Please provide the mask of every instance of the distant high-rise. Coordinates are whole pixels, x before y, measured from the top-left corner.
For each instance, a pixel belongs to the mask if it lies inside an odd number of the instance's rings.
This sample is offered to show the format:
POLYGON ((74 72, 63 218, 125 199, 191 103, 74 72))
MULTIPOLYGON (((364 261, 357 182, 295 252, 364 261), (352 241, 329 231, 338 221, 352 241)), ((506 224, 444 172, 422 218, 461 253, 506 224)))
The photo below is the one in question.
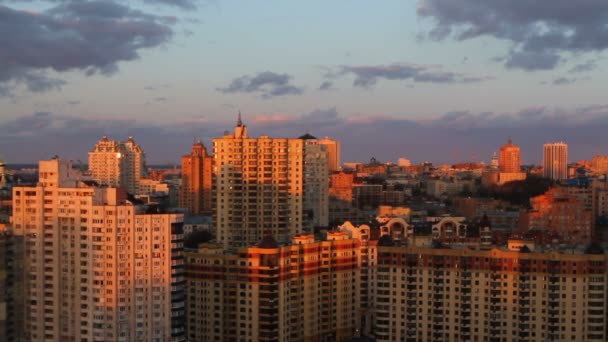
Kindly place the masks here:
POLYGON ((243 124, 240 115, 233 134, 229 133, 220 138, 213 139, 214 177, 214 212, 216 228, 216 239, 226 248, 248 247, 257 243, 267 234, 271 234, 281 243, 289 242, 294 235, 302 233, 303 229, 304 159, 304 139, 271 138, 267 136, 251 139, 247 134, 247 127, 243 124))
POLYGON ((191 154, 182 156, 182 182, 180 192, 179 203, 181 208, 187 208, 191 214, 211 214, 213 210, 212 191, 212 177, 213 171, 212 167, 213 161, 212 156, 208 155, 205 147, 202 142, 198 141, 193 145, 191 154))
POLYGON ((138 193, 138 184, 140 180, 145 174, 145 154, 140 146, 134 142, 133 137, 129 137, 126 142, 119 142, 111 140, 104 136, 95 146, 89 154, 89 170, 93 179, 103 185, 126 188, 129 193, 134 194, 138 193))
POLYGON ((544 177, 556 180, 562 180, 567 179, 568 175, 567 169, 568 159, 568 145, 563 142, 557 142, 553 143, 548 143, 544 144, 543 163, 543 173, 544 177))
POLYGON ((520 173, 520 149, 518 145, 513 144, 510 138, 509 138, 508 142, 500 148, 499 157, 499 168, 500 172, 505 173, 520 173))
POLYGON ((319 140, 319 144, 326 145, 327 147, 329 163, 329 171, 331 172, 340 170, 341 164, 341 149, 340 142, 327 137, 319 140))
POLYGON ((0 161, 0 189, 6 186, 7 184, 7 179, 5 171, 5 164, 3 160, 1 158, 0 161))
POLYGON ((20 299, 25 303, 25 341, 184 341, 183 259, 180 252, 183 241, 182 214, 146 214, 143 208, 127 201, 125 188, 99 187, 88 181, 79 181, 78 171, 72 169, 70 162, 57 159, 39 162, 39 183, 33 187, 13 187, 13 226, 15 235, 25 237, 24 253, 16 257, 24 259, 25 297, 20 299))

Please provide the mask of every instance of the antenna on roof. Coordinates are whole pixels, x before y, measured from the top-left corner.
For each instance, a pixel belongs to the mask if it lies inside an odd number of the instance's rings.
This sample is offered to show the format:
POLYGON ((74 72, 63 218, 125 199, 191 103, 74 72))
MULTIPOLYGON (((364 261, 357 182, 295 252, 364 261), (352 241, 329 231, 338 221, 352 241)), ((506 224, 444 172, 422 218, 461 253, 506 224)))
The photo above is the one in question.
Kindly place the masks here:
POLYGON ((237 126, 239 127, 243 126, 242 118, 240 109, 239 111, 238 114, 237 126))

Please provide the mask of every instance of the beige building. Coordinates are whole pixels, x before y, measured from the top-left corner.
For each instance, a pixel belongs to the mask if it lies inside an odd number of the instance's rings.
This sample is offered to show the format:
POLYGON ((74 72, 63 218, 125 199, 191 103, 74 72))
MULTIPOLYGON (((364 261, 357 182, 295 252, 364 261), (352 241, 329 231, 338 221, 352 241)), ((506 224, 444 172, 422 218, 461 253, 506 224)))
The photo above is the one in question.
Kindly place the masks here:
POLYGON ((293 243, 281 248, 272 237, 267 236, 256 246, 240 249, 235 253, 225 253, 221 245, 201 245, 197 252, 186 252, 187 306, 187 338, 192 341, 243 341, 250 342, 281 341, 350 341, 359 334, 360 311, 360 245, 359 240, 350 238, 346 232, 328 232, 326 241, 315 241, 313 235, 301 235, 294 237, 293 243))
POLYGON ((179 204, 180 208, 187 208, 190 214, 211 214, 213 210, 212 191, 213 157, 207 154, 207 149, 200 140, 193 145, 191 153, 186 155, 182 156, 182 181, 180 189, 179 204))
POLYGON ((95 146, 89 154, 89 169, 92 179, 103 185, 114 187, 125 187, 130 194, 138 194, 138 184, 140 180, 145 174, 145 154, 140 146, 134 142, 133 137, 129 137, 127 141, 121 142, 111 140, 105 135, 95 146))
POLYGON ((15 235, 25 237, 25 247, 22 256, 24 264, 25 341, 184 341, 183 275, 181 249, 183 242, 181 214, 146 214, 142 207, 134 206, 126 200, 126 192, 123 188, 97 187, 91 182, 79 182, 79 173, 73 169, 70 162, 56 159, 39 163, 39 183, 32 187, 14 187, 12 223, 15 235))
POLYGON ((524 342, 547 341, 606 341, 606 305, 608 297, 606 268, 608 259, 602 251, 588 251, 592 254, 575 254, 520 252, 494 249, 487 251, 482 250, 408 247, 393 247, 389 237, 382 237, 378 243, 377 298, 376 313, 376 341, 513 341, 524 342))
POLYGON ((329 172, 339 171, 341 168, 341 145, 339 141, 334 140, 329 137, 324 138, 319 140, 319 144, 327 146, 329 165, 329 172))
POLYGON ((214 217, 216 224, 216 239, 226 248, 236 248, 252 246, 261 240, 266 233, 271 233, 281 243, 288 243, 292 237, 303 232, 304 194, 304 139, 272 138, 264 135, 258 138, 248 137, 247 128, 242 122, 240 116, 233 133, 227 134, 220 138, 213 139, 214 175, 214 217))

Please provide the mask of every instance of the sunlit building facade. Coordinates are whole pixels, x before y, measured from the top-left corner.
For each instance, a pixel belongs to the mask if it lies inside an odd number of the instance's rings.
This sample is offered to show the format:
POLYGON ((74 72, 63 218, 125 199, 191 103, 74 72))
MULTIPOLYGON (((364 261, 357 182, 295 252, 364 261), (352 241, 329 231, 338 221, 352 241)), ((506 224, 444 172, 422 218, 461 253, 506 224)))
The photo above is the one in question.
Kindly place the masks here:
POLYGON ((517 173, 521 171, 520 166, 521 162, 520 153, 520 147, 512 143, 511 139, 509 139, 507 144, 503 145, 500 149, 499 154, 499 168, 500 172, 509 173, 517 173))
POLYGON ((138 194, 138 183, 145 175, 145 154, 141 146, 134 142, 133 137, 129 137, 126 142, 120 142, 108 139, 105 135, 89 153, 88 166, 92 179, 103 185, 114 187, 125 187, 130 194, 138 194))
POLYGON ((533 230, 550 232, 558 235, 563 242, 574 243, 586 243, 591 242, 595 220, 593 216, 592 197, 591 189, 580 189, 576 188, 556 187, 549 190, 544 194, 531 198, 530 203, 531 209, 524 215, 521 223, 525 231, 533 230))
POLYGON ((39 163, 39 183, 33 187, 13 187, 13 210, 12 222, 15 235, 24 237, 25 245, 22 256, 24 268, 25 341, 184 341, 183 260, 181 253, 183 247, 182 214, 147 214, 144 207, 134 205, 126 200, 126 191, 122 188, 100 187, 93 183, 80 181, 79 172, 73 169, 69 161, 54 159, 39 163))
POLYGON ((524 342, 547 341, 606 341, 607 265, 607 257, 602 250, 590 251, 586 254, 536 253, 528 251, 484 250, 409 247, 394 247, 388 237, 382 237, 378 244, 377 296, 376 315, 376 341, 488 341, 492 342, 513 341, 524 342))
POLYGON ((266 233, 270 233, 281 243, 288 243, 292 237, 303 232, 304 194, 304 139, 273 138, 266 136, 252 138, 248 136, 247 129, 239 115, 239 119, 233 133, 229 133, 220 138, 213 139, 214 209, 214 217, 216 225, 216 239, 227 248, 241 248, 255 245, 266 233))
POLYGON ((213 210, 212 191, 213 161, 212 156, 208 155, 207 151, 202 142, 198 141, 193 145, 191 153, 183 156, 181 161, 182 169, 182 180, 179 199, 179 206, 182 208, 187 208, 190 214, 211 214, 213 210))
POLYGON ((341 145, 339 141, 334 140, 329 137, 325 137, 319 140, 319 144, 327 146, 328 156, 328 167, 330 172, 337 171, 341 169, 341 145))
POLYGON ((240 249, 235 253, 224 253, 221 245, 201 245, 197 252, 186 252, 187 338, 192 341, 244 341, 248 342, 293 341, 349 341, 359 334, 360 310, 360 245, 359 240, 350 238, 346 232, 328 232, 326 241, 315 241, 313 235, 300 235, 295 237, 292 244, 280 247, 272 237, 266 236, 254 247, 240 249))

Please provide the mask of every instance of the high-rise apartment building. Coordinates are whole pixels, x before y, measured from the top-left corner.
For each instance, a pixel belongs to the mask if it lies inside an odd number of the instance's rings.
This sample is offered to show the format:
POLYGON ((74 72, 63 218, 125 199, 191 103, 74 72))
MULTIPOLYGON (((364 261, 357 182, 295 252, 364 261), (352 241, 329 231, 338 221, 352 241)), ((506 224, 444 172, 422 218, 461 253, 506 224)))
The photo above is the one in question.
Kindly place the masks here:
POLYGON ((129 137, 127 141, 121 142, 111 140, 105 135, 95 146, 89 154, 89 170, 93 179, 103 185, 114 187, 125 187, 129 193, 134 194, 138 193, 138 184, 140 180, 145 174, 145 154, 140 146, 134 142, 133 137, 129 137))
POLYGON ((270 236, 264 237, 258 245, 240 249, 235 253, 225 253, 221 245, 202 245, 197 252, 186 252, 187 306, 187 338, 192 341, 244 341, 248 342, 319 341, 350 341, 359 334, 360 314, 360 261, 358 256, 360 249, 359 240, 350 238, 346 232, 328 232, 326 241, 315 241, 314 235, 301 235, 294 237, 293 243, 282 247, 270 236))
POLYGON ((13 187, 13 210, 12 222, 15 235, 23 236, 25 245, 22 256, 24 265, 25 341, 184 341, 183 262, 181 253, 183 242, 182 214, 147 214, 143 206, 136 206, 126 201, 126 192, 124 188, 99 187, 93 182, 79 180, 79 172, 73 169, 70 162, 56 159, 39 163, 39 183, 33 187, 13 187))
POLYGON ((389 236, 383 236, 378 243, 376 326, 375 335, 378 341, 489 341, 493 342, 510 341, 526 342, 541 341, 606 341, 606 309, 608 294, 606 286, 608 279, 606 270, 608 259, 602 250, 589 250, 584 254, 541 253, 531 252, 527 246, 520 251, 435 248, 393 246, 389 236))
POLYGON ((193 146, 190 154, 182 156, 182 182, 180 190, 179 205, 182 208, 187 208, 191 214, 211 214, 213 210, 212 191, 212 178, 213 172, 212 165, 213 161, 212 156, 208 155, 205 147, 201 141, 197 141, 193 146))
POLYGON ((544 177, 556 180, 564 180, 568 178, 568 170, 567 166, 568 162, 568 145, 563 142, 556 142, 554 143, 545 143, 543 149, 543 173, 544 177))
POLYGON ((318 140, 309 133, 299 138, 304 140, 304 216, 303 229, 312 232, 312 227, 327 227, 329 220, 329 184, 328 157, 327 146, 320 144, 318 140))
POLYGON ((304 139, 273 138, 266 136, 252 138, 247 135, 247 127, 243 124, 240 115, 233 133, 227 134, 220 138, 213 139, 214 177, 214 212, 216 228, 216 239, 227 248, 235 248, 252 246, 261 240, 265 234, 270 233, 281 243, 288 243, 292 237, 303 232, 304 194, 304 139))
POLYGON ((332 172, 337 171, 341 169, 341 145, 339 141, 334 140, 329 137, 324 138, 319 140, 319 144, 327 146, 329 165, 329 171, 332 172))
POLYGON ((499 168, 500 172, 505 173, 518 173, 521 171, 520 164, 520 149, 518 145, 513 144, 511 139, 509 138, 508 142, 500 148, 499 155, 499 168))

